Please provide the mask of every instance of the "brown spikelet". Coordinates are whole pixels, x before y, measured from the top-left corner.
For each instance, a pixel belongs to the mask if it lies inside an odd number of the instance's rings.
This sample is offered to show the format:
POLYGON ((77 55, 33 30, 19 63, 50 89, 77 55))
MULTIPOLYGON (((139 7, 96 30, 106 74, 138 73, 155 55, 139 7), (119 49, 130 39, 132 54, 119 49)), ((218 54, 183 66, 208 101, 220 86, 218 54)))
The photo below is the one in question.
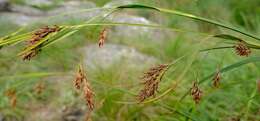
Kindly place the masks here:
POLYGON ((83 81, 84 81, 86 77, 83 70, 82 66, 80 66, 76 74, 76 77, 74 81, 74 85, 76 89, 80 89, 83 81))
MULTIPOLYGON (((39 42, 41 40, 51 33, 57 32, 60 31, 60 27, 59 27, 55 25, 54 27, 50 27, 46 26, 41 28, 33 33, 32 37, 28 42, 28 46, 24 49, 26 49, 33 46, 39 42)), ((29 60, 37 55, 41 50, 40 46, 41 46, 40 44, 38 48, 37 46, 36 48, 29 51, 25 53, 24 53, 21 55, 23 60, 29 60)))
POLYGON ((24 61, 25 60, 32 60, 30 59, 34 57, 42 50, 38 49, 35 49, 31 50, 27 52, 22 55, 21 55, 24 61))
POLYGON ((91 109, 91 112, 94 108, 94 101, 93 100, 94 94, 92 90, 88 81, 86 80, 85 79, 83 84, 85 85, 83 85, 84 97, 86 101, 86 103, 90 111, 91 109))
POLYGON ((218 69, 213 78, 213 86, 217 88, 219 87, 221 78, 221 74, 219 70, 218 69))
POLYGON ((167 64, 163 64, 159 65, 155 67, 151 68, 146 72, 144 74, 142 78, 141 78, 143 82, 144 86, 144 88, 139 92, 138 99, 139 102, 143 102, 146 99, 152 96, 156 96, 155 95, 158 90, 159 82, 160 82, 165 71, 168 69, 169 65, 167 64))
POLYGON ((244 56, 248 57, 251 53, 251 51, 249 47, 247 46, 245 42, 241 41, 239 42, 234 46, 236 53, 240 56, 244 56))
POLYGON ((76 79, 74 81, 74 85, 76 89, 81 89, 81 86, 83 91, 83 92, 86 103, 86 104, 91 112, 94 108, 94 92, 92 90, 86 75, 83 69, 83 67, 84 66, 80 65, 76 75, 76 79))
POLYGON ((257 87, 260 94, 260 80, 257 81, 257 87))
POLYGON ((45 88, 45 84, 42 82, 38 83, 34 86, 34 92, 38 95, 39 95, 43 92, 45 88))
POLYGON ((196 80, 195 82, 194 80, 193 85, 191 89, 191 94, 193 98, 193 100, 194 100, 196 104, 198 104, 202 97, 202 92, 199 88, 198 86, 198 82, 196 80))
POLYGON ((12 107, 15 108, 17 103, 17 101, 16 90, 12 89, 7 89, 9 90, 5 91, 5 97, 6 95, 9 99, 9 102, 12 107))
POLYGON ((107 28, 104 28, 101 32, 99 38, 99 43, 98 43, 100 48, 103 47, 104 44, 106 39, 107 39, 107 35, 108 31, 107 28))

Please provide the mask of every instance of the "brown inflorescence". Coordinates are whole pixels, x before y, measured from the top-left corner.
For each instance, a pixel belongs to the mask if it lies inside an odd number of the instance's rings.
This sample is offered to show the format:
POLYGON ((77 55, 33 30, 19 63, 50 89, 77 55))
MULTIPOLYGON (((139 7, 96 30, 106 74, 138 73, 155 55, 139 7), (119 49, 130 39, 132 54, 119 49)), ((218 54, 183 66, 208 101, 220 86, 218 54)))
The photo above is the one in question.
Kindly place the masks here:
POLYGON ((74 81, 74 85, 76 89, 81 89, 81 86, 83 91, 83 92, 85 100, 86 100, 86 103, 90 111, 91 109, 91 112, 94 108, 94 92, 92 90, 88 80, 86 74, 85 74, 82 66, 80 66, 76 74, 76 79, 74 81))
POLYGON ((260 80, 257 81, 257 87, 260 94, 260 80))
POLYGON ((22 57, 23 60, 32 60, 30 59, 34 57, 42 50, 38 49, 34 49, 29 51, 28 52, 23 54, 22 57))
POLYGON ((74 81, 74 85, 76 89, 80 89, 83 81, 86 79, 86 76, 83 71, 82 67, 80 66, 77 73, 76 72, 76 77, 74 81))
POLYGON ((221 74, 219 70, 218 69, 213 78, 213 86, 215 87, 219 87, 220 86, 221 74))
POLYGON ((38 95, 39 95, 43 92, 45 88, 45 84, 42 82, 38 83, 34 86, 34 92, 38 95))
POLYGON ((193 98, 193 100, 194 100, 196 104, 198 104, 202 97, 202 92, 199 88, 198 86, 198 82, 196 80, 195 82, 194 80, 193 85, 191 89, 191 94, 193 98))
POLYGON ((104 44, 106 39, 107 39, 107 35, 108 31, 107 28, 104 28, 101 32, 99 38, 99 43, 98 43, 100 48, 103 47, 104 44))
POLYGON ((248 57, 251 53, 251 49, 248 47, 244 41, 242 41, 238 42, 234 47, 236 52, 239 56, 244 56, 248 57))
POLYGON ((139 92, 138 99, 139 102, 143 102, 146 99, 152 96, 155 96, 157 91, 158 91, 159 82, 160 82, 164 73, 167 69, 170 66, 167 64, 161 64, 157 66, 149 69, 148 71, 144 73, 143 77, 141 78, 143 82, 144 86, 144 88, 139 92))
POLYGON ((16 90, 12 89, 8 89, 5 93, 5 97, 6 95, 9 99, 9 102, 12 107, 15 108, 17 103, 17 101, 16 90))
MULTIPOLYGON (((29 48, 35 45, 36 44, 41 40, 47 36, 51 33, 52 33, 60 31, 60 27, 59 27, 55 25, 54 27, 44 26, 46 27, 41 28, 33 33, 32 37, 28 42, 28 46, 25 48, 29 48)), ((38 46, 40 47, 37 47, 27 52, 22 54, 21 57, 22 55, 23 60, 29 60, 37 55, 41 50, 40 45, 38 46)))
POLYGON ((94 93, 91 88, 89 83, 86 79, 86 81, 84 81, 83 85, 84 83, 83 89, 84 93, 84 97, 86 101, 86 103, 89 109, 92 110, 94 109, 94 100, 93 102, 94 93))

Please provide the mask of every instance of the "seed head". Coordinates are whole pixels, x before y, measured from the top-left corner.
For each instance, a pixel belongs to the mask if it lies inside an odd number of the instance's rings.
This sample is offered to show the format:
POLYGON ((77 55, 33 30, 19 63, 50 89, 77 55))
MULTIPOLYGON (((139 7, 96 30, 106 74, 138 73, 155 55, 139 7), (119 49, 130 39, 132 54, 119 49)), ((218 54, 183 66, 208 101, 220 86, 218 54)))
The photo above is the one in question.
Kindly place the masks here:
POLYGON ((99 43, 98 43, 100 48, 103 47, 104 44, 106 39, 107 39, 107 35, 108 31, 107 28, 104 28, 101 32, 99 38, 99 43))
POLYGON ((79 90, 82 87, 83 92, 86 103, 86 104, 91 112, 94 108, 94 92, 92 90, 86 75, 84 72, 83 67, 84 66, 80 65, 76 75, 76 77, 74 81, 74 84, 75 88, 79 90))
MULTIPOLYGON (((52 33, 60 31, 60 27, 59 27, 55 25, 54 27, 50 27, 46 26, 41 28, 33 33, 32 38, 28 41, 28 45, 25 49, 29 48, 33 46, 39 42, 41 40, 51 33, 52 33)), ((21 57, 22 55, 23 60, 29 60, 37 55, 41 50, 41 48, 42 44, 37 47, 27 52, 22 54, 21 57)))
POLYGON ((34 49, 27 52, 22 55, 23 60, 32 60, 30 59, 34 57, 42 50, 39 48, 35 49, 37 48, 34 49))
POLYGON ((84 93, 84 97, 86 101, 86 103, 90 111, 91 109, 91 112, 94 108, 94 100, 93 102, 94 93, 91 88, 89 82, 86 80, 85 79, 83 89, 84 93))
POLYGON ((191 94, 193 98, 193 100, 194 100, 196 104, 198 104, 202 97, 202 92, 199 88, 198 86, 198 82, 196 80, 195 82, 194 80, 193 85, 191 89, 191 94))
POLYGON ((213 86, 215 87, 219 87, 221 78, 221 74, 219 70, 218 69, 213 78, 213 86))
POLYGON ((234 48, 235 48, 236 53, 240 56, 244 56, 248 57, 251 53, 251 51, 249 47, 244 43, 246 42, 241 41, 237 43, 234 48))
POLYGON ((143 102, 146 99, 152 96, 155 96, 157 91, 158 91, 159 82, 160 82, 163 76, 165 71, 168 69, 169 65, 167 64, 162 64, 160 65, 159 65, 155 67, 151 68, 146 72, 144 74, 142 78, 141 78, 143 82, 144 86, 144 88, 139 92, 138 99, 139 102, 143 102))
POLYGON ((74 81, 74 85, 76 89, 80 89, 83 81, 85 80, 86 76, 84 73, 84 71, 82 67, 83 66, 80 66, 76 74, 76 77, 74 81))
POLYGON ((38 83, 37 83, 34 88, 34 92, 38 95, 40 95, 43 91, 45 88, 45 84, 42 82, 38 83))

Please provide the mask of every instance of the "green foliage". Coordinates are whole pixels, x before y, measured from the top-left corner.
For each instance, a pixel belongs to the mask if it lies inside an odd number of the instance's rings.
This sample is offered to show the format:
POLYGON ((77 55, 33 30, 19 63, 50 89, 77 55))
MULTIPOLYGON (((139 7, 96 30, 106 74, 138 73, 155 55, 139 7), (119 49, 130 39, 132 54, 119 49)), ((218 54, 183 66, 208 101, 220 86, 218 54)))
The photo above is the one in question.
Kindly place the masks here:
MULTIPOLYGON (((143 37, 136 40, 130 41, 126 38, 123 39, 115 37, 110 42, 123 44, 133 46, 142 52, 157 57, 161 63, 168 63, 181 57, 184 57, 167 72, 159 86, 158 95, 146 101, 147 104, 137 104, 135 100, 137 95, 141 88, 139 78, 145 68, 132 67, 128 65, 128 62, 119 62, 106 69, 95 69, 87 68, 87 74, 95 92, 95 100, 97 104, 97 108, 93 113, 93 120, 103 120, 110 121, 114 120, 133 121, 154 120, 162 121, 166 120, 187 121, 191 120, 196 121, 224 121, 239 117, 241 120, 252 121, 259 120, 260 97, 256 87, 256 81, 260 73, 259 64, 260 60, 258 51, 260 47, 258 36, 238 27, 201 16, 172 9, 164 9, 164 7, 155 7, 157 2, 152 2, 145 0, 141 0, 139 4, 126 5, 108 9, 91 9, 86 11, 90 12, 96 10, 104 10, 104 13, 95 17, 84 23, 78 23, 67 25, 61 25, 61 30, 44 37, 40 42, 21 51, 25 41, 30 40, 32 32, 22 29, 12 33, 10 29, 17 28, 10 26, 4 26, 1 30, 1 35, 9 34, 0 39, 0 46, 3 47, 0 54, 1 73, 0 82, 1 86, 0 91, 0 111, 11 117, 22 117, 27 115, 32 109, 27 110, 23 104, 32 104, 36 107, 41 103, 45 103, 56 108, 78 104, 82 106, 85 102, 81 101, 81 96, 73 90, 71 70, 75 70, 75 66, 82 58, 82 53, 76 49, 88 44, 95 43, 98 38, 100 28, 107 26, 131 26, 144 27, 169 31, 175 35, 167 37, 160 43, 146 41, 147 37, 143 37), (147 12, 156 12, 164 15, 171 22, 159 25, 154 24, 122 23, 103 21, 103 14, 112 13, 123 9, 136 9, 143 10, 144 14, 147 12), (231 50, 235 43, 243 40, 249 48, 253 49, 252 55, 246 58, 238 57, 231 50), (200 103, 195 105, 191 96, 188 96, 193 80, 198 80, 203 91, 203 97, 200 103), (20 52, 22 54, 39 47, 44 50, 39 55, 30 62, 23 62, 14 54, 20 52), (10 88, 14 88, 20 92, 17 96, 19 100, 17 108, 13 109, 9 106, 8 98, 3 93, 10 88), (202 24, 210 24, 219 27, 219 31, 214 31, 214 33, 205 33, 197 32, 198 28, 192 26, 202 24), (36 95, 32 92, 34 85, 43 80, 46 80, 47 88, 42 95, 36 95), (212 88, 212 79, 218 68, 222 75, 220 88, 212 88), (173 27, 183 27, 179 24, 191 19, 196 21, 187 24, 192 27, 181 30, 173 27), (182 16, 177 18, 176 19, 174 15, 182 16), (146 11, 143 9, 151 9, 151 11, 146 11)), ((250 16, 258 7, 247 7, 244 2, 230 1, 215 1, 195 0, 191 2, 199 5, 194 10, 210 10, 206 13, 211 13, 209 6, 215 5, 218 7, 223 7, 221 3, 229 3, 226 9, 230 10, 230 14, 237 16, 239 9, 247 11, 243 19, 239 17, 234 17, 238 24, 258 33, 259 31, 251 25, 259 25, 259 22, 251 22, 258 19, 255 15, 250 16), (233 13, 231 9, 238 4, 237 11, 233 13)), ((162 1, 161 5, 167 3, 167 7, 177 6, 184 11, 189 10, 193 10, 189 5, 175 2, 162 1)), ((95 1, 98 5, 102 5, 108 1, 103 0, 95 1)), ((257 0, 253 0, 251 4, 258 5, 257 0)))

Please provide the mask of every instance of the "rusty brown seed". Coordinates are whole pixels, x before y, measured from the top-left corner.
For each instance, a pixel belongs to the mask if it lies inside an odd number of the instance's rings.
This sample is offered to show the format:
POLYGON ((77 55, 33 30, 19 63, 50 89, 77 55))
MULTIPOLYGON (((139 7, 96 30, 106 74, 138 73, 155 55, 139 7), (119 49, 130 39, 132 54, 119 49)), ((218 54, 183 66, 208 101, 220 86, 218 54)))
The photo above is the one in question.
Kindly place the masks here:
POLYGON ((198 86, 198 82, 196 80, 195 82, 194 80, 193 85, 191 89, 191 94, 193 98, 193 99, 197 105, 199 103, 202 97, 202 90, 200 90, 198 86))
POLYGON ((99 43, 98 43, 100 48, 103 47, 104 44, 106 39, 107 39, 107 35, 108 31, 107 28, 104 28, 101 32, 99 38, 99 43))
MULTIPOLYGON (((52 27, 46 26, 41 28, 33 33, 32 38, 28 41, 28 45, 25 49, 33 46, 39 42, 41 40, 47 36, 51 33, 57 32, 60 31, 60 27, 59 27, 55 25, 56 26, 52 27)), ((35 57, 41 50, 40 46, 38 47, 36 47, 36 48, 29 51, 28 52, 21 55, 23 60, 31 60, 31 58, 35 57)))
POLYGON ((219 87, 220 86, 221 74, 219 70, 218 69, 213 78, 213 86, 215 87, 219 87))
POLYGON ((237 43, 234 48, 235 48, 236 53, 240 56, 244 56, 248 57, 251 53, 251 49, 247 46, 245 42, 241 41, 237 43))
POLYGON ((138 96, 138 100, 139 102, 143 102, 146 99, 152 96, 155 96, 157 91, 158 91, 159 83, 161 80, 164 73, 167 69, 170 66, 167 64, 163 64, 159 65, 155 67, 151 68, 146 72, 144 74, 142 78, 141 78, 143 82, 144 88, 139 92, 138 96))

